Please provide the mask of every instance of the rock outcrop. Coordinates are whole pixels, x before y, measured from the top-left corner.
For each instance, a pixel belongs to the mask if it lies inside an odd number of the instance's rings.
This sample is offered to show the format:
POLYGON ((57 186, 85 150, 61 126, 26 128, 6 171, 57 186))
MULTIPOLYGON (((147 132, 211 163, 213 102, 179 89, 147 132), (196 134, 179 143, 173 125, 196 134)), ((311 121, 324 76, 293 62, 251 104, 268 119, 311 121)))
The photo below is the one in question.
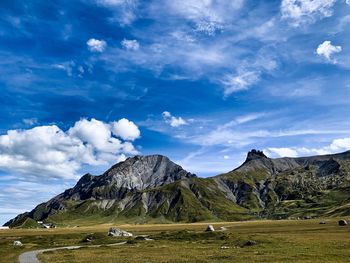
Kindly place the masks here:
POLYGON ((133 234, 129 232, 122 230, 118 228, 113 227, 111 228, 110 228, 108 232, 108 236, 119 237, 129 237, 133 236, 133 234))

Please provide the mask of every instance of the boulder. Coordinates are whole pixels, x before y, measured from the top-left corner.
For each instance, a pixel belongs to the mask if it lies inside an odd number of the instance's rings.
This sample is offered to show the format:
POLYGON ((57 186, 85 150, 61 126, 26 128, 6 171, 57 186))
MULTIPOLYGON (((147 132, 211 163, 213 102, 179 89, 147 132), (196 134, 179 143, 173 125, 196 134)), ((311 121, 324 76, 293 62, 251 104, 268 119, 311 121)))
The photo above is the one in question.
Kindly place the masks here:
POLYGON ((22 247, 23 245, 21 241, 14 241, 13 244, 13 246, 18 247, 22 247))
POLYGON ((319 224, 326 224, 326 222, 324 221, 320 221, 319 224))
POLYGON ((227 231, 227 228, 223 226, 219 228, 221 229, 219 230, 223 231, 227 231))
POLYGON ((244 246, 253 246, 257 244, 257 242, 252 240, 248 240, 248 241, 244 243, 244 246))
POLYGON ((344 219, 342 219, 338 221, 338 225, 341 226, 346 226, 348 224, 346 220, 344 219))
POLYGON ((111 228, 110 228, 108 232, 108 236, 119 237, 129 237, 133 236, 133 234, 126 231, 122 230, 118 228, 113 228, 115 227, 111 228))
POLYGON ((214 225, 208 225, 206 229, 206 232, 214 232, 215 230, 213 226, 214 225))

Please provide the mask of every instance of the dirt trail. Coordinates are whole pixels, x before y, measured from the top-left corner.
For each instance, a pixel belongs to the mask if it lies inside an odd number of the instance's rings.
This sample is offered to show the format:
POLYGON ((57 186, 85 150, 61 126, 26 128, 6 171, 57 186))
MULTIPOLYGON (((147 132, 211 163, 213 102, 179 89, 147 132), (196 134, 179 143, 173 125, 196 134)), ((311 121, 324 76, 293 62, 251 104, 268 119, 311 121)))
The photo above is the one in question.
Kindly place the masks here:
POLYGON ((36 250, 30 251, 23 253, 19 256, 19 262, 22 263, 41 263, 41 262, 37 257, 37 255, 42 253, 44 252, 60 250, 68 249, 69 250, 82 248, 91 247, 111 246, 116 246, 126 244, 126 242, 121 242, 112 244, 104 245, 99 245, 79 246, 70 246, 53 248, 36 250))

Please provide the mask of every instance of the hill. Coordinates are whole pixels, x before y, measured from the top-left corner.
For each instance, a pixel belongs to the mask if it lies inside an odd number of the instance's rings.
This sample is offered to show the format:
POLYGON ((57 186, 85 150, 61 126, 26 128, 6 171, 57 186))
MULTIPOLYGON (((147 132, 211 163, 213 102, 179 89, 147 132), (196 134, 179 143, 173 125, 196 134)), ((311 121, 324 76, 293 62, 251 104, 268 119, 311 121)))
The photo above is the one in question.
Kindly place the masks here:
POLYGON ((350 168, 350 151, 338 154, 296 158, 269 158, 260 151, 252 150, 248 154, 245 162, 239 167, 227 173, 208 178, 200 178, 188 172, 164 156, 159 155, 143 156, 135 156, 113 166, 100 176, 84 175, 73 188, 69 189, 48 201, 39 205, 29 212, 19 215, 4 225, 12 227, 20 226, 27 219, 54 223, 60 225, 69 225, 90 224, 112 222, 132 222, 136 223, 155 222, 187 222, 233 220, 242 220, 264 218, 287 218, 350 215, 350 186, 349 182, 350 168))

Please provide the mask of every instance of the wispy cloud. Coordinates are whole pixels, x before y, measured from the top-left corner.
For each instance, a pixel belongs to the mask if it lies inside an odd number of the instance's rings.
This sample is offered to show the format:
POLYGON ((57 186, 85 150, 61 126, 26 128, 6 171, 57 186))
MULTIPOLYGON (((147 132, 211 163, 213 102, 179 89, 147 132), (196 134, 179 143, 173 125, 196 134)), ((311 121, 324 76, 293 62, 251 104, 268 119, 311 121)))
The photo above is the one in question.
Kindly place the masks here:
POLYGON ((338 0, 282 0, 281 7, 281 11, 282 17, 290 22, 294 26, 299 26, 306 23, 314 23, 317 19, 321 19, 325 17, 329 17, 333 15, 333 7, 338 0))

